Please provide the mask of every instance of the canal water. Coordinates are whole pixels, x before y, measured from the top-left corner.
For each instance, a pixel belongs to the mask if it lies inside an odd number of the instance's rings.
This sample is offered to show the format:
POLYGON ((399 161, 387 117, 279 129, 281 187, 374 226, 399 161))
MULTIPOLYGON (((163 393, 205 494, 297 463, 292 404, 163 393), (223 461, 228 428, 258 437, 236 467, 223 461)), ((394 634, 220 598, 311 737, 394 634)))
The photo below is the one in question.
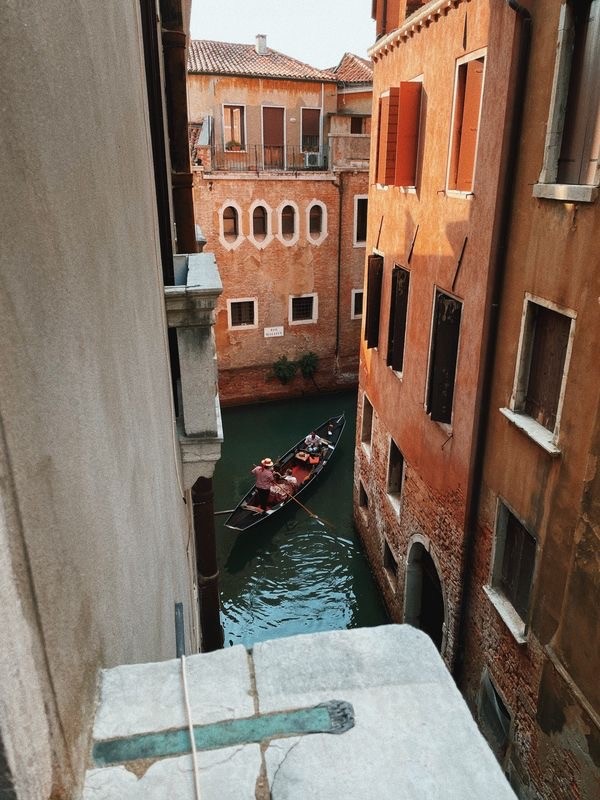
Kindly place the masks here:
POLYGON ((356 392, 350 392, 223 410, 224 443, 214 480, 216 510, 232 509, 253 483, 250 469, 266 456, 275 460, 315 427, 330 417, 345 412, 346 428, 329 465, 318 480, 300 496, 301 502, 327 524, 322 525, 294 503, 244 534, 224 527, 225 516, 215 516, 225 646, 239 643, 249 646, 256 642, 295 634, 384 624, 387 618, 352 523, 352 483, 356 409, 356 392))

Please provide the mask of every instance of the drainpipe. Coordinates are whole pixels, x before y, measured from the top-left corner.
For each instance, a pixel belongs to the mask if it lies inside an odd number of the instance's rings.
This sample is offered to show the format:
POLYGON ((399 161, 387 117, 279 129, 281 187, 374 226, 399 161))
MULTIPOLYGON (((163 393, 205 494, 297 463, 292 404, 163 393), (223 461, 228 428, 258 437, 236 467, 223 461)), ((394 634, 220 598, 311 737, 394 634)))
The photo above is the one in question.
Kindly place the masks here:
POLYGON ((214 522, 214 495, 212 478, 200 478, 194 484, 191 490, 195 536, 196 566, 198 584, 200 620, 203 653, 223 648, 223 631, 220 621, 220 608, 218 578, 219 574, 217 562, 214 522))
POLYGON ((459 614, 457 642, 457 656, 454 668, 454 676, 459 687, 464 671, 464 659, 468 633, 468 616, 470 601, 470 583, 474 562, 474 554, 486 443, 499 321, 499 312, 504 282, 508 240, 515 187, 516 165, 518 161, 530 51, 532 19, 530 11, 515 0, 505 0, 506 4, 520 17, 521 24, 513 106, 514 111, 511 123, 505 160, 504 179, 494 255, 492 260, 491 291, 491 303, 484 332, 483 372, 477 407, 476 429, 472 453, 468 488, 464 551, 461 580, 462 592, 459 614))
POLYGON ((336 369, 338 368, 340 339, 340 306, 341 284, 341 269, 342 233, 342 219, 344 174, 341 170, 339 174, 338 193, 338 230, 337 253, 337 290, 336 313, 336 332, 335 355, 336 369))

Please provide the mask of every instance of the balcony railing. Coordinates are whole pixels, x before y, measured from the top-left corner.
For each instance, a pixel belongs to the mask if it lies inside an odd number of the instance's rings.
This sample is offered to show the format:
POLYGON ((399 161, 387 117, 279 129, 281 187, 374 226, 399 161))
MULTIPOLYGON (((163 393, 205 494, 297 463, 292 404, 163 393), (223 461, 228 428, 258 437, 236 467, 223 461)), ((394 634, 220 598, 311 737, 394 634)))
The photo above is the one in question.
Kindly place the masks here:
POLYGON ((325 147, 315 147, 305 150, 298 146, 255 145, 247 145, 245 149, 240 145, 233 145, 223 148, 214 147, 210 148, 210 167, 204 162, 205 171, 229 171, 278 172, 323 171, 329 169, 329 150, 325 147))

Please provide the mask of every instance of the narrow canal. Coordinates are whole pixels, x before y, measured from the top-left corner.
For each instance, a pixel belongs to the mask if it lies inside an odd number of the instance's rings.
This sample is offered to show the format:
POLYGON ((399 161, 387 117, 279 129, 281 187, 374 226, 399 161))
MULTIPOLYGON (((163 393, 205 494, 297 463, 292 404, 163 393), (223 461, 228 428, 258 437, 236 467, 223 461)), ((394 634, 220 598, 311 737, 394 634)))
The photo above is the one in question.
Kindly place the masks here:
POLYGON ((225 516, 215 516, 225 646, 241 643, 250 647, 254 642, 302 633, 382 624, 388 620, 352 524, 352 483, 356 406, 356 392, 228 409, 223 410, 224 442, 222 456, 215 473, 215 510, 232 509, 253 483, 250 469, 264 457, 275 459, 316 426, 331 416, 344 412, 347 420, 343 436, 330 464, 319 479, 299 498, 313 513, 328 523, 326 528, 295 504, 244 534, 224 527, 225 516))

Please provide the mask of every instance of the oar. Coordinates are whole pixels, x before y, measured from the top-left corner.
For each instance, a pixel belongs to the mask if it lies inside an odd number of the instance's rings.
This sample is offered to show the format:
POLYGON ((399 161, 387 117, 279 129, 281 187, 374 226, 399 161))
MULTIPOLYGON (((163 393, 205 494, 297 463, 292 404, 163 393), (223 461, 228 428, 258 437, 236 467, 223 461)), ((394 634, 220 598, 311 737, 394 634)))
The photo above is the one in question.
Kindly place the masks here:
POLYGON ((216 511, 214 513, 215 516, 220 515, 230 514, 232 513, 234 509, 232 509, 228 510, 216 511))
POLYGON ((334 527, 331 523, 327 523, 305 506, 293 495, 290 495, 290 498, 296 502, 300 507, 320 524, 324 527, 328 526, 332 528, 334 527))

